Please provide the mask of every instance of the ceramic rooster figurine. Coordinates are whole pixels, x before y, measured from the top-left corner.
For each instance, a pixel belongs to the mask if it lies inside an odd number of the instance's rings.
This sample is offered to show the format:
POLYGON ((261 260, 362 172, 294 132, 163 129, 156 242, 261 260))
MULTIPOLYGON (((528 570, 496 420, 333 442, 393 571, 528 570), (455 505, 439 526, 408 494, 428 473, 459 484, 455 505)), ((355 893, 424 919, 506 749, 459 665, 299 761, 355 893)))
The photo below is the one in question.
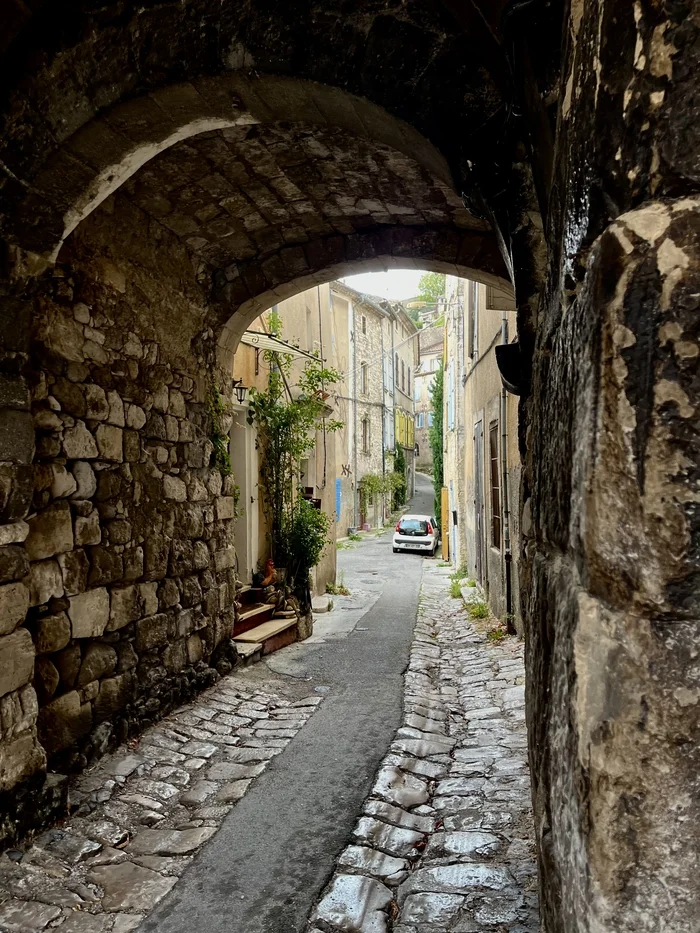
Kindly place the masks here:
POLYGON ((277 580, 277 574, 275 569, 273 560, 271 558, 266 561, 265 568, 265 574, 261 584, 263 588, 274 584, 277 580))

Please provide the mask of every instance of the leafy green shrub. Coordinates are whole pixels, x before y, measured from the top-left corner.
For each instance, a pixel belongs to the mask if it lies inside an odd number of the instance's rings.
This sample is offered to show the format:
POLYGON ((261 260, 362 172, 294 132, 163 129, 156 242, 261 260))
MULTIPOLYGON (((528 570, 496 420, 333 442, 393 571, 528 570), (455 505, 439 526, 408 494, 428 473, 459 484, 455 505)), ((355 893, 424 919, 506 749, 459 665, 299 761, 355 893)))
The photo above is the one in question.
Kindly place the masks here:
POLYGON ((288 516, 283 529, 289 579, 298 583, 307 580, 310 570, 317 565, 327 544, 331 521, 330 516, 315 507, 300 496, 295 502, 288 516))

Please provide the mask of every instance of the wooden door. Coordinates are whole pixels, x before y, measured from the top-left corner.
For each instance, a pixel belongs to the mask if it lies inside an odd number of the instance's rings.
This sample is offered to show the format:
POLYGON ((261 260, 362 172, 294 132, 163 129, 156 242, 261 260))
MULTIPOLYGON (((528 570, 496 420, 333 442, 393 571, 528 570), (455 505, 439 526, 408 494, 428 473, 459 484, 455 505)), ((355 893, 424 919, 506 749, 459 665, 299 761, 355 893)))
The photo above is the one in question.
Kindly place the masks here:
POLYGON ((475 578, 481 586, 484 582, 484 519, 485 515, 484 500, 483 431, 483 423, 479 421, 475 424, 474 433, 474 495, 475 517, 475 578))

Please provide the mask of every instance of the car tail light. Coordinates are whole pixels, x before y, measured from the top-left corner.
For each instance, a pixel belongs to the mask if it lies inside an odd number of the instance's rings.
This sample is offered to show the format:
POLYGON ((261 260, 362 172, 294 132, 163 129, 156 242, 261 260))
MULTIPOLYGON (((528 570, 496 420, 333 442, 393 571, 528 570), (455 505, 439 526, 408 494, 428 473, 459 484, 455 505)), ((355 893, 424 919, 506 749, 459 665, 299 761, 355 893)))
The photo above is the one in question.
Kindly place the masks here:
POLYGON ((395 530, 396 532, 400 532, 400 525, 401 525, 400 521, 399 521, 396 526, 395 530))
POLYGON ((433 534, 433 530, 432 525, 430 522, 427 522, 427 534, 433 534))

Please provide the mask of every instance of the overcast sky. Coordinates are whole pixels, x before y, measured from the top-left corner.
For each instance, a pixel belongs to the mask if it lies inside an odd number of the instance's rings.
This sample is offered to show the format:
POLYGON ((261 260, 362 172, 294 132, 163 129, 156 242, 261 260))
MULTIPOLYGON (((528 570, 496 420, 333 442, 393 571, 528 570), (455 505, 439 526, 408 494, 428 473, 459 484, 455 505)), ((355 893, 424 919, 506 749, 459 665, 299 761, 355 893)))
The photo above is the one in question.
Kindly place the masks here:
POLYGON ((346 277, 342 280, 352 288, 363 293, 394 300, 400 300, 414 297, 418 291, 418 284, 423 272, 411 270, 393 270, 388 272, 376 273, 369 273, 346 277))

